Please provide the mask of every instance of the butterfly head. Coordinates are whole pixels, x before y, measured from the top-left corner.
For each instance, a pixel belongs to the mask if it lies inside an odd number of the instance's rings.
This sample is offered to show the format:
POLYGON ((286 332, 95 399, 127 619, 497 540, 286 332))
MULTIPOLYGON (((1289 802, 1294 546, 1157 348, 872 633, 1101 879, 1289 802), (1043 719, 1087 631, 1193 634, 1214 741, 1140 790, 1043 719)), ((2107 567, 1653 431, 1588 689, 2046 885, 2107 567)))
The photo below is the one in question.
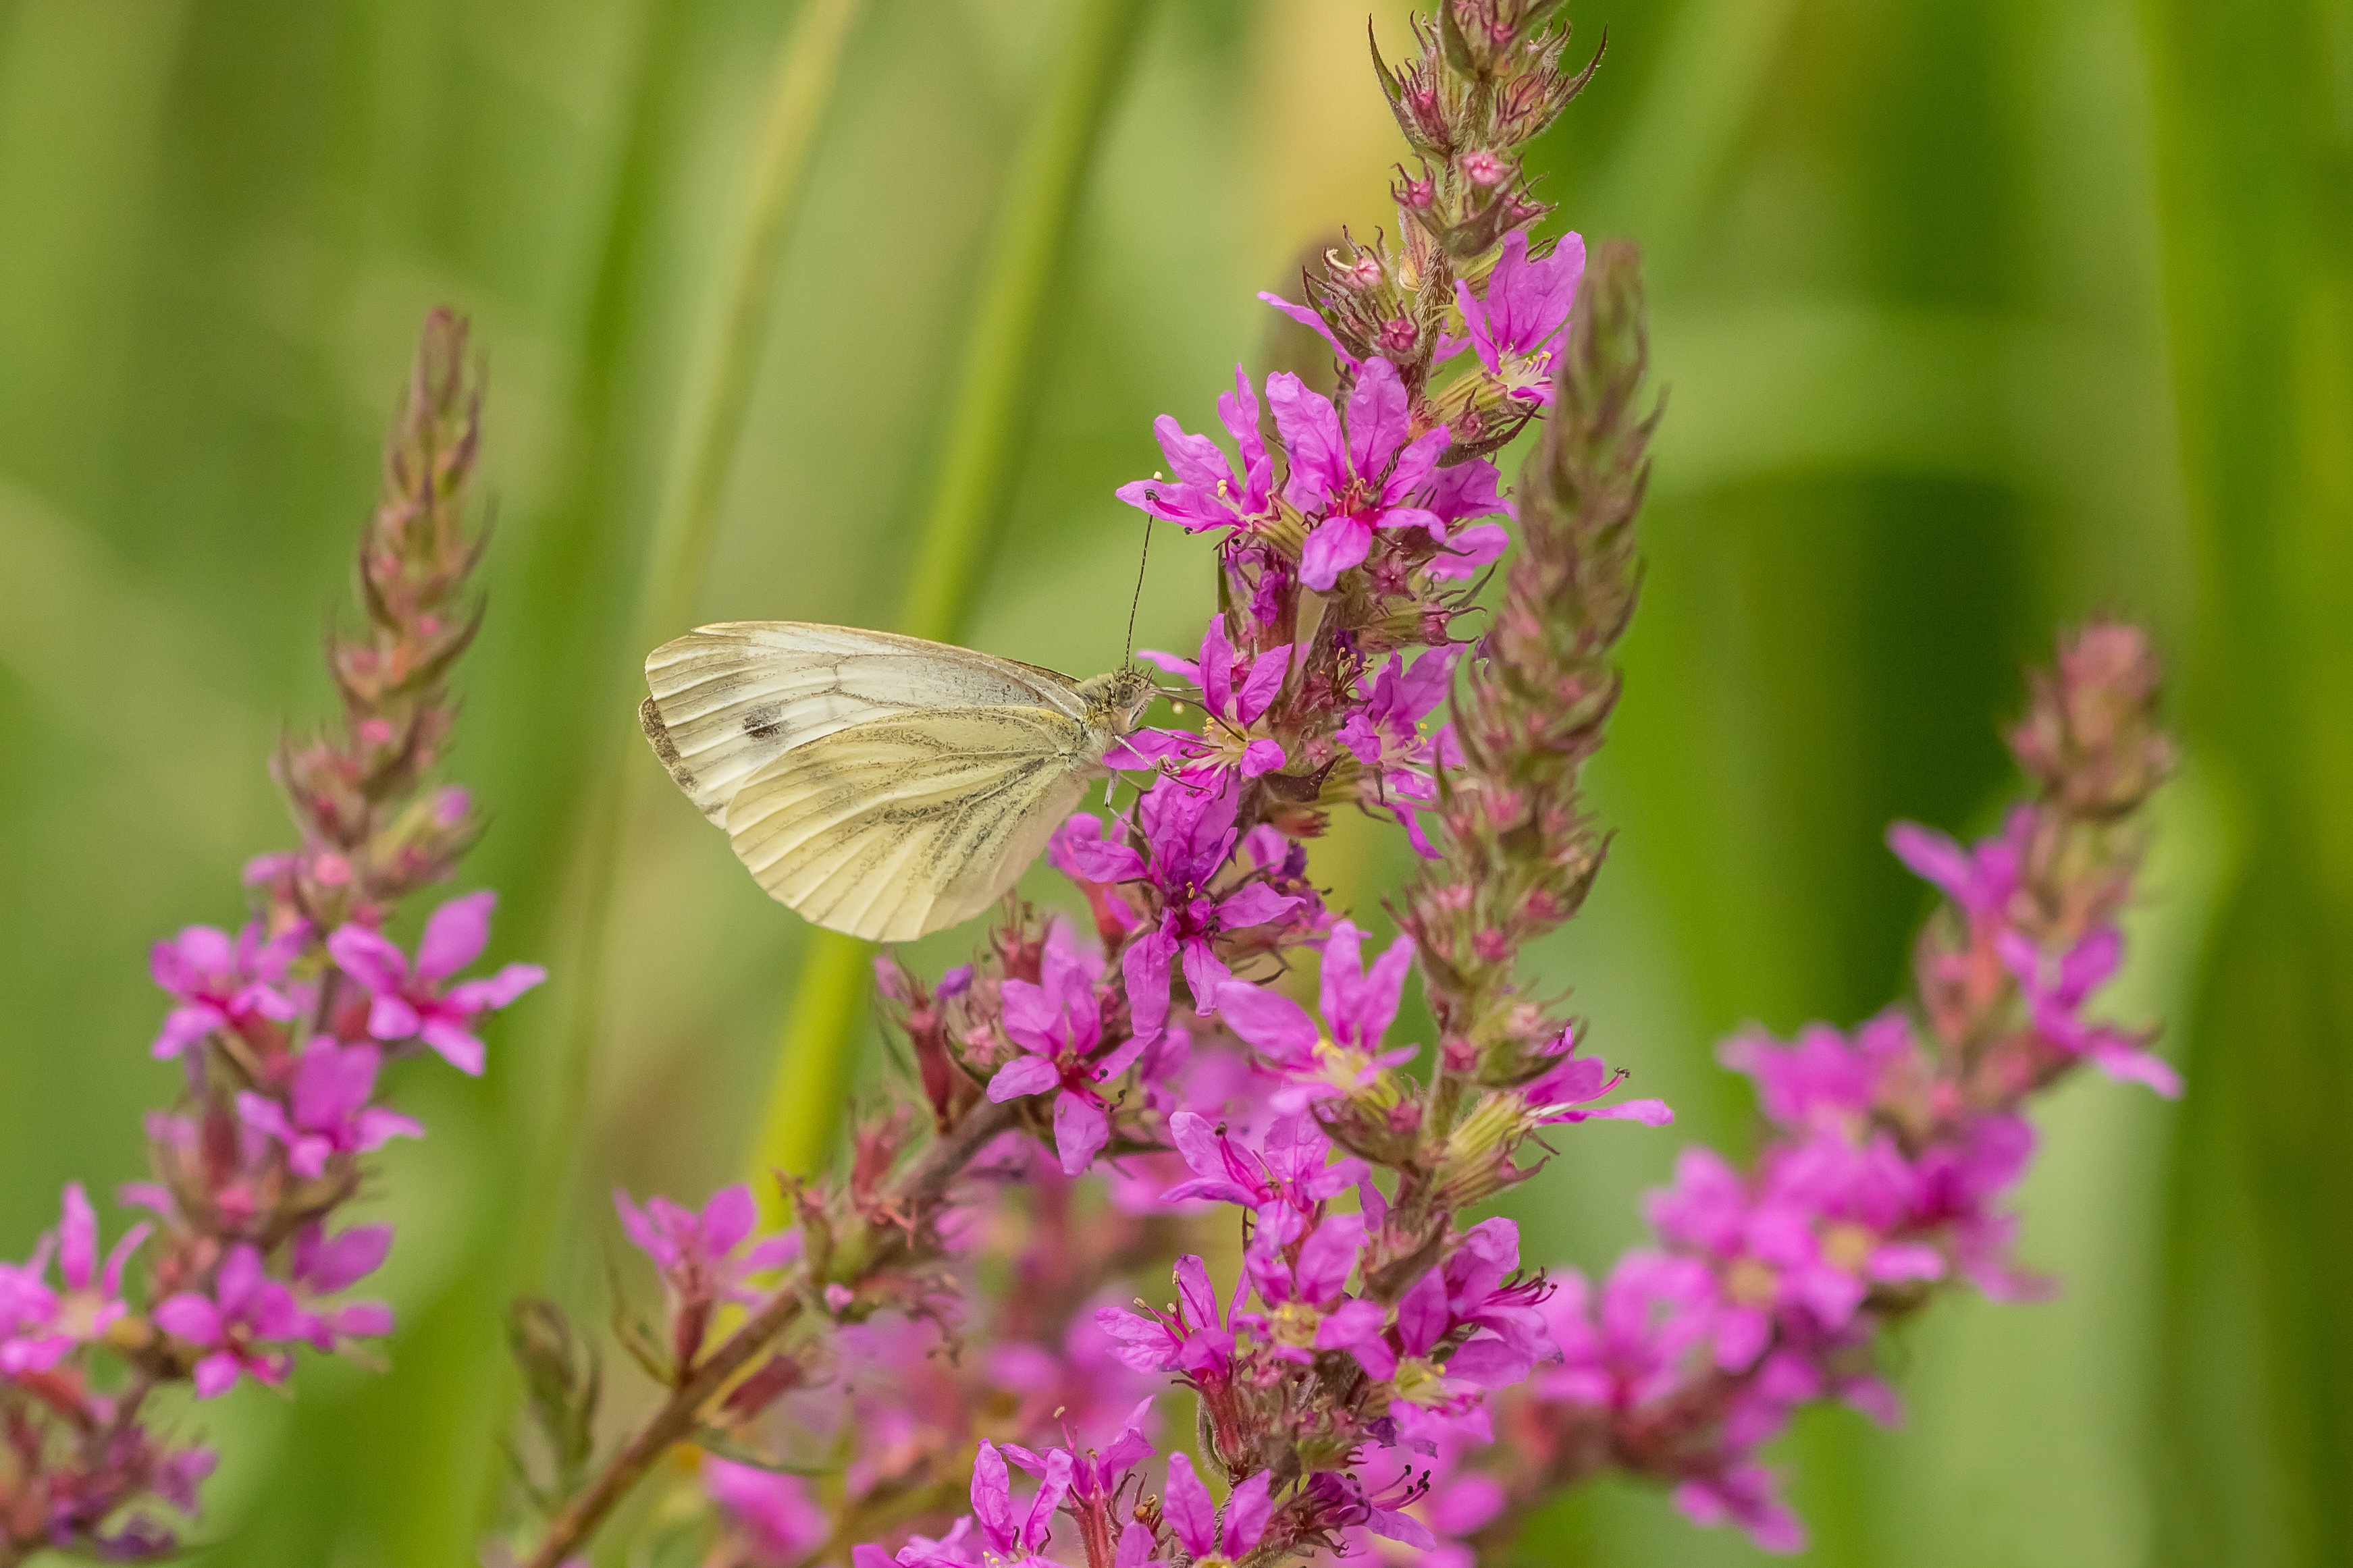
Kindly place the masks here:
POLYGON ((1083 683, 1091 720, 1120 736, 1131 733, 1140 725, 1143 713, 1158 690, 1148 671, 1134 664, 1128 664, 1083 683))

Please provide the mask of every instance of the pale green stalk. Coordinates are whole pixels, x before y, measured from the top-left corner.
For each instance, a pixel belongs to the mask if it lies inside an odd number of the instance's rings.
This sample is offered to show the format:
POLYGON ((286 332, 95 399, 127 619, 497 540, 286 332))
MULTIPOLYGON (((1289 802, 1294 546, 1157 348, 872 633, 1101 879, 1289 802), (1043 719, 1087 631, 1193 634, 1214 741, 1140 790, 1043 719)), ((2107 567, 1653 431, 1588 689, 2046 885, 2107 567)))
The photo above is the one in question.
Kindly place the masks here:
MULTIPOLYGON (((685 631, 707 571, 722 500, 736 458, 764 348, 781 257, 807 187, 816 139, 837 83, 845 46, 864 0, 807 0, 780 47, 738 240, 727 274, 726 291, 682 422, 627 647, 636 655, 685 631)), ((519 1277, 529 1285, 543 1271, 585 1121, 606 995, 600 974, 610 936, 620 842, 633 794, 651 773, 632 723, 616 718, 586 810, 580 848, 579 915, 571 964, 570 1002, 554 1072, 554 1103, 548 1134, 527 1201, 519 1277)), ((634 708, 641 684, 633 669, 611 712, 625 716, 634 708)))
MULTIPOLYGON (((1068 34, 1012 169, 987 258, 955 387, 933 495, 917 544, 897 627, 909 635, 951 642, 962 634, 999 542, 1031 426, 1045 324, 1092 163, 1145 7, 1145 0, 1076 0, 1068 34)), ((824 931, 814 931, 797 982, 753 1161, 754 1170, 812 1174, 828 1163, 841 1121, 870 981, 871 944, 824 931)))

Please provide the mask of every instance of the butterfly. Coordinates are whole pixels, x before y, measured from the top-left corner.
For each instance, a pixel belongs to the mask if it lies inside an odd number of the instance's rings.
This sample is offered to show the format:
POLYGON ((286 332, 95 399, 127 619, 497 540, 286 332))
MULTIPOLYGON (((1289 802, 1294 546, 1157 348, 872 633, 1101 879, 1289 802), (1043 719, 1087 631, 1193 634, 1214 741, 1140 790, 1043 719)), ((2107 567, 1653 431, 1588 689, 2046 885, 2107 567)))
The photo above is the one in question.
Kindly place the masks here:
POLYGON ((770 895, 819 926, 873 941, 907 941, 971 918, 1001 898, 1078 804, 1090 779, 1106 775, 1105 752, 1136 728, 1156 689, 1148 674, 1133 664, 1082 680, 1039 667, 915 637, 810 623, 747 621, 710 625, 654 649, 645 663, 649 693, 638 715, 658 758, 770 895))

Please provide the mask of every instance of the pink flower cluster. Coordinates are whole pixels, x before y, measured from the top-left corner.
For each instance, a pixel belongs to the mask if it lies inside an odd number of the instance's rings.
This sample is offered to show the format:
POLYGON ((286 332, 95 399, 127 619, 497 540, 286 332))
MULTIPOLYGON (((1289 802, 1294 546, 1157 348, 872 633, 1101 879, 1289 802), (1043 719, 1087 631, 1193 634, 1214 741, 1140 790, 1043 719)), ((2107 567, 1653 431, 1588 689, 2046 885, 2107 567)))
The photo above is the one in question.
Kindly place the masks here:
POLYGON ((151 973, 172 1003, 151 1053, 179 1067, 179 1103, 149 1118, 153 1180, 122 1185, 121 1202, 151 1212, 100 1258, 97 1216, 80 1184, 66 1186, 62 1217, 24 1263, 0 1267, 0 1562, 47 1548, 135 1561, 178 1551, 176 1515, 194 1516, 212 1452, 164 1436, 152 1409, 155 1390, 185 1379, 199 1400, 221 1395, 243 1379, 283 1384, 301 1346, 332 1354, 393 1331, 387 1306, 345 1294, 378 1269, 393 1243, 390 1226, 338 1223, 364 1180, 364 1155, 424 1128, 385 1103, 378 1076, 387 1059, 433 1051, 474 1074, 484 1065, 478 1020, 540 983, 541 970, 516 964, 479 981, 457 979, 488 944, 491 893, 448 901, 427 921, 414 962, 379 930, 408 891, 450 876, 475 832, 465 791, 418 787, 448 731, 453 706, 438 675, 471 631, 451 610, 478 553, 458 523, 477 414, 464 366, 464 324, 445 312, 429 320, 411 396, 388 453, 388 493, 362 552, 373 614, 366 632, 331 647, 348 710, 341 735, 280 752, 278 769, 304 834, 301 850, 256 860, 246 874, 260 910, 237 933, 193 925, 153 949, 151 973), (144 1262, 145 1291, 126 1289, 133 1259, 144 1262))
POLYGON ((2032 1148, 2021 1102, 2081 1059, 2155 1080, 2143 1040, 2085 1017, 2131 853, 2117 825, 2164 770, 2145 721, 2093 733, 2094 683, 2135 680, 2144 660, 2069 652, 2019 752, 2045 789, 2008 869, 1915 834, 1903 840, 1970 889, 1926 939, 1920 1005, 1858 1031, 1736 1043, 1726 1059, 1757 1078, 1776 1133, 1753 1171, 1694 1151, 1651 1209, 1660 1237, 1599 1284, 1523 1268, 1517 1229, 1477 1206, 1535 1173, 1557 1130, 1594 1120, 1666 1123, 1515 971, 1526 945, 1574 915, 1607 849, 1578 790, 1619 692, 1614 657, 1640 583, 1630 534, 1647 472, 1641 296, 1630 250, 1531 237, 1541 216, 1513 156, 1583 84, 1543 0, 1442 0, 1406 67, 1376 68, 1419 166, 1399 177, 1398 247, 1335 247, 1278 308, 1331 352, 1330 381, 1240 373, 1216 407, 1230 449, 1164 416, 1156 429, 1169 474, 1122 487, 1121 500, 1214 542, 1219 608, 1189 653, 1144 656, 1182 681, 1198 728, 1143 730, 1105 759, 1133 783, 1124 810, 1071 817, 1049 846, 1087 921, 1011 905, 971 963, 930 981, 885 956, 877 986, 920 1096, 854 1121, 849 1168, 836 1180, 784 1183, 790 1224, 758 1237, 744 1188, 696 1210, 622 1201, 623 1224, 663 1280, 662 1321, 627 1323, 622 1338, 667 1394, 595 1474, 565 1458, 591 1429, 596 1381, 538 1352, 525 1357, 554 1471, 530 1564, 557 1568, 679 1440, 703 1447, 716 1565, 799 1568, 849 1542, 858 1568, 1255 1567, 1325 1554, 1465 1566, 1556 1489, 1615 1466, 1672 1485, 1686 1511, 1788 1546, 1797 1531, 1757 1453, 1801 1401, 1835 1396, 1893 1415, 1871 1358, 1875 1331, 1956 1276, 2019 1294, 2003 1199, 2032 1148), (1308 848, 1347 807, 1397 825, 1419 858, 1383 945, 1313 881, 1308 848), (1457 637, 1475 577, 1514 544, 1501 595, 1475 644, 1457 637), (1508 500, 1488 455, 1539 417, 1545 435, 1508 500), (1435 1037, 1395 1038, 1414 976, 1435 1037), (711 1344, 714 1308, 740 1301, 744 1326, 711 1344))

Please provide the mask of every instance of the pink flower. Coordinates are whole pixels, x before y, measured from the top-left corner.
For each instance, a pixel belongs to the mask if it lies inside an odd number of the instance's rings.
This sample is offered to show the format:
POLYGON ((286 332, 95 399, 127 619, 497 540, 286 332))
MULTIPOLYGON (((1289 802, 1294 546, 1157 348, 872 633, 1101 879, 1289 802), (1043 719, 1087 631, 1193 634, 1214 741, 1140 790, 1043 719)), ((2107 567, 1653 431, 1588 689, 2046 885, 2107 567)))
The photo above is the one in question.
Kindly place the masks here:
POLYGON ((268 1346, 307 1337, 310 1330, 288 1287, 265 1276, 260 1253, 250 1243, 232 1247, 217 1271, 210 1295, 183 1291, 156 1306, 151 1315, 158 1327, 203 1352, 195 1366, 195 1388, 198 1398, 211 1398, 227 1391, 243 1373, 268 1385, 282 1383, 291 1371, 291 1356, 268 1346))
POLYGON ((1761 1549, 1778 1553, 1794 1553, 1803 1550, 1807 1540, 1802 1525, 1778 1495, 1777 1477, 1762 1464, 1744 1463, 1731 1466, 1715 1476, 1683 1481, 1673 1492, 1674 1505, 1695 1523, 1706 1528, 1729 1523, 1741 1527, 1761 1549))
POLYGON ((745 1283, 750 1277, 784 1267, 798 1256, 800 1242, 797 1232, 785 1231, 747 1246, 757 1223, 757 1207, 748 1184, 736 1184, 715 1191, 699 1213, 656 1194, 640 1209, 622 1189, 614 1191, 615 1206, 629 1240, 654 1261, 667 1287, 680 1301, 752 1300, 758 1293, 745 1283))
MULTIPOLYGON (((1095 1321, 1114 1343, 1116 1358, 1139 1373, 1180 1372, 1190 1381, 1219 1381, 1231 1374, 1235 1339, 1228 1325, 1228 1309, 1220 1304, 1200 1258, 1189 1255, 1179 1258, 1173 1271, 1178 1297, 1168 1311, 1138 1313, 1116 1307, 1099 1310, 1095 1321)), ((1236 1284, 1233 1305, 1238 1309, 1248 1276, 1236 1284)))
POLYGON ((1747 1075, 1757 1084, 1765 1114, 1785 1129, 1800 1134, 1819 1128, 1844 1129, 1858 1126, 1878 1102, 1883 1087, 1892 1077, 1920 1065, 1908 1018, 1893 1010, 1862 1026, 1852 1043, 1841 1031, 1821 1024, 1805 1027, 1793 1046, 1783 1047, 1763 1034, 1746 1034, 1726 1042, 1717 1052, 1722 1065, 1747 1075))
POLYGON ((2122 937, 2113 927, 2093 931, 2064 954, 2048 955, 2020 932, 2004 931, 1996 946, 2004 964, 2018 980, 2036 1031, 2059 1048, 2089 1060, 2116 1080, 2141 1082, 2167 1099, 2177 1098, 2183 1092, 2180 1076, 2168 1065, 2147 1050, 2142 1041, 2127 1032, 2084 1020, 2081 1010, 2088 997, 2115 973, 2122 956, 2122 937))
POLYGON ((1201 781, 1171 776, 1156 783, 1137 805, 1145 847, 1143 854, 1124 842, 1071 840, 1071 861, 1088 877, 1109 882, 1148 881, 1159 895, 1163 913, 1157 927, 1131 942, 1121 957, 1134 1034, 1146 1042, 1157 1037, 1166 1019, 1171 961, 1179 958, 1198 1011, 1213 1014, 1232 976, 1217 946, 1229 933, 1277 921, 1303 906, 1303 899, 1278 892, 1263 879, 1250 879, 1227 892, 1212 887, 1226 869, 1235 843, 1239 790, 1229 774, 1201 781))
POLYGON ((323 1037, 313 1042, 301 1056, 287 1102, 253 1091, 239 1091, 236 1101, 239 1119, 287 1146, 289 1165, 298 1175, 313 1179, 322 1176, 331 1157, 369 1152, 396 1137, 423 1137, 425 1129, 412 1119, 371 1103, 381 1052, 368 1044, 342 1048, 323 1037))
POLYGON ((30 1259, 23 1266, 0 1265, 0 1375, 45 1371, 56 1365, 78 1344, 98 1342, 129 1310, 121 1297, 121 1276, 128 1260, 153 1229, 145 1222, 132 1226, 100 1261, 98 1250, 99 1233, 94 1212, 79 1183, 64 1187, 60 1225, 41 1237, 30 1259), (50 1257, 57 1258, 62 1290, 52 1289, 45 1279, 50 1257))
POLYGON ((1156 730, 1141 731, 1115 744, 1104 760, 1112 767, 1133 769, 1155 766, 1169 758, 1181 759, 1185 772, 1195 776, 1216 775, 1231 769, 1250 779, 1282 766, 1287 757, 1280 742, 1250 731, 1281 690, 1289 665, 1291 645, 1282 645, 1239 664, 1226 633, 1223 614, 1212 616, 1201 642, 1198 662, 1148 648, 1138 656, 1188 680, 1199 693, 1208 729, 1203 733, 1156 730))
POLYGON ((352 1226, 329 1237, 322 1223, 314 1221, 297 1231, 292 1247, 290 1281, 300 1310, 302 1336, 322 1352, 332 1352, 342 1341, 390 1335, 396 1326, 391 1307, 374 1300, 324 1304, 323 1298, 337 1295, 376 1270, 387 1256, 394 1235, 391 1225, 352 1226))
POLYGON ((1169 1457, 1164 1514, 1170 1530, 1193 1563, 1201 1566, 1231 1564, 1249 1555, 1264 1536, 1272 1511, 1270 1473, 1262 1469, 1235 1488, 1228 1501, 1221 1532, 1217 1507, 1187 1455, 1180 1451, 1169 1457))
POLYGON ((1383 1051, 1383 1037, 1395 1017, 1413 956, 1411 939, 1400 935, 1366 973, 1360 962, 1362 931, 1343 920, 1334 925, 1324 953, 1320 985, 1323 1019, 1331 1031, 1328 1040, 1314 1016, 1285 996, 1254 986, 1236 983, 1220 994, 1220 1012, 1226 1025, 1282 1072, 1287 1081, 1271 1100, 1277 1110, 1293 1113, 1316 1100, 1353 1094, 1374 1082, 1381 1073, 1415 1057, 1413 1047, 1383 1051))
POLYGON ((1590 1103, 1614 1089, 1625 1078, 1624 1071, 1609 1069, 1600 1058, 1577 1055, 1574 1029, 1564 1028, 1548 1051, 1555 1064, 1520 1090, 1536 1124, 1546 1125, 1580 1122, 1588 1120, 1631 1120, 1654 1128, 1672 1122, 1672 1110, 1661 1099, 1637 1099, 1605 1107, 1594 1107, 1590 1103))
POLYGON ((1248 531, 1273 513, 1272 461, 1260 431, 1260 408, 1247 374, 1237 365, 1234 392, 1218 398, 1218 416, 1237 447, 1240 460, 1236 466, 1209 437, 1187 435, 1172 416, 1161 416, 1155 422, 1155 430, 1176 481, 1136 481, 1121 487, 1116 493, 1121 500, 1193 532, 1221 527, 1248 531))
POLYGON ((367 1028, 376 1039, 390 1042, 417 1037, 464 1073, 480 1074, 486 1049, 472 1030, 477 1015, 506 1006, 546 978, 545 969, 534 964, 512 963, 490 977, 459 984, 442 993, 438 985, 474 961, 487 943, 494 893, 484 891, 445 902, 427 921, 413 969, 400 949, 370 927, 346 923, 328 937, 328 947, 336 965, 373 994, 367 1028))
POLYGON ((1911 823, 1897 822, 1887 832, 1888 847, 1915 874, 1937 887, 1976 921, 2001 919, 2017 889, 2025 849, 2033 831, 2034 813, 2031 806, 2021 806, 2010 814, 2001 836, 1982 840, 1972 848, 1964 848, 1949 837, 1911 823))
POLYGON ((978 1521, 989 1560, 1017 1568, 1036 1564, 1055 1568, 1042 1554, 1050 1539, 1050 1521, 1071 1484, 1071 1456, 1065 1450, 1054 1450, 1049 1455, 1041 1485, 1026 1510, 1018 1509, 1011 1495, 1009 1471, 997 1445, 984 1438, 979 1446, 970 1492, 973 1517, 978 1521))
POLYGON ((713 1457, 705 1457, 701 1471, 706 1493, 729 1516, 748 1552, 743 1568, 795 1568, 831 1536, 831 1516, 809 1496, 807 1485, 800 1478, 713 1457))
MULTIPOLYGON (((1501 256, 1488 279, 1483 300, 1473 296, 1467 283, 1457 281, 1456 300, 1464 319, 1469 342, 1487 372, 1504 383, 1511 397, 1535 407, 1552 402, 1552 365, 1556 343, 1568 321, 1586 261, 1585 246, 1580 235, 1567 234, 1544 260, 1529 261, 1527 233, 1516 228, 1505 237, 1501 256)), ((1441 356, 1461 346, 1459 342, 1440 349, 1441 356)))
POLYGON ((188 926, 171 941, 156 943, 151 951, 151 971, 157 984, 174 996, 179 1004, 167 1016, 151 1051, 156 1058, 172 1058, 216 1030, 242 1031, 257 1018, 283 1022, 295 1016, 295 1005, 281 988, 288 967, 310 943, 309 927, 299 923, 275 938, 265 941, 261 921, 248 923, 235 939, 214 927, 188 926))
POLYGON ((1069 1478, 1060 1506, 1078 1521, 1089 1563, 1107 1564, 1140 1564, 1151 1555, 1152 1537, 1123 1505, 1136 1464, 1156 1453, 1143 1429, 1153 1410, 1153 1400, 1148 1396, 1133 1408, 1117 1436, 1104 1450, 1081 1449, 1065 1427, 1066 1447, 1040 1455, 1009 1443, 1001 1450, 1029 1472, 1051 1479, 1059 1471, 1069 1478), (1124 1531, 1116 1528, 1122 1510, 1131 1514, 1124 1531))
POLYGON ((1171 1140, 1195 1176, 1163 1194, 1162 1202, 1215 1201, 1261 1212, 1278 1204, 1305 1214, 1370 1176, 1366 1164, 1355 1157, 1331 1161, 1331 1142, 1312 1116, 1295 1114, 1276 1119, 1254 1147, 1195 1111, 1178 1110, 1169 1120, 1171 1140))
POLYGON ((1543 1307, 1548 1335, 1563 1358, 1557 1367, 1540 1372, 1535 1386, 1538 1396, 1622 1413, 1664 1397, 1681 1384, 1690 1353, 1705 1338, 1715 1300, 1715 1283, 1700 1260, 1639 1249, 1621 1257, 1595 1300, 1586 1279, 1572 1270, 1558 1277, 1556 1292, 1543 1307))
POLYGON ((1075 949, 1066 924, 1056 921, 1044 946, 1039 984, 1008 979, 1001 987, 1005 1035, 1024 1053, 997 1069, 987 1088, 988 1098, 998 1102, 1051 1091, 1056 1095, 1054 1123, 1056 1145, 1064 1173, 1074 1176, 1086 1170, 1110 1139, 1109 1100, 1100 1088, 1125 1072, 1150 1042, 1150 1036, 1141 1032, 1103 1051, 1102 1016, 1094 984, 1100 965, 1075 949))
POLYGON ((1344 1302, 1345 1286, 1366 1244, 1364 1216, 1357 1214, 1326 1215, 1317 1223, 1285 1206, 1263 1210, 1243 1257, 1248 1277, 1268 1312, 1237 1319, 1271 1343, 1274 1356, 1303 1364, 1313 1363, 1313 1350, 1354 1349, 1366 1335, 1377 1333, 1383 1318, 1381 1307, 1370 1301, 1344 1302))
POLYGON ((1266 391, 1292 464, 1283 499, 1302 513, 1319 518, 1308 534, 1301 556, 1301 582, 1319 593, 1331 591, 1340 574, 1365 561, 1377 530, 1419 527, 1442 545, 1448 534, 1444 520, 1418 501, 1417 493, 1430 480, 1450 437, 1443 426, 1412 437, 1405 386, 1388 359, 1367 359, 1348 400, 1345 419, 1334 404, 1286 372, 1269 376, 1266 391))

